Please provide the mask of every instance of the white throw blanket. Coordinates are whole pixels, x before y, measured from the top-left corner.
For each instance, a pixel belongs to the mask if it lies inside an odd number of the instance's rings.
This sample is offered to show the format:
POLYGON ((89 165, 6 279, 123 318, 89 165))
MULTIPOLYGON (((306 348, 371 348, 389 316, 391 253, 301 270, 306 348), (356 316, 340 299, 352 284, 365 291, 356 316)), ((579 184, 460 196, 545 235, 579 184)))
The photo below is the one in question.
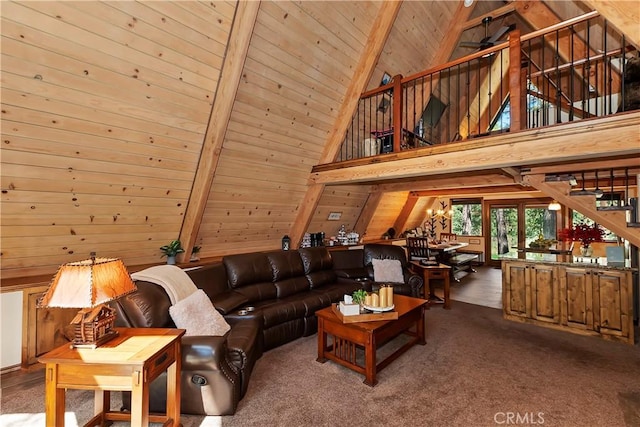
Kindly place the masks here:
POLYGON ((169 296, 172 305, 194 293, 198 289, 188 275, 180 268, 174 265, 160 265, 151 267, 141 271, 131 274, 132 279, 146 281, 162 286, 169 296))

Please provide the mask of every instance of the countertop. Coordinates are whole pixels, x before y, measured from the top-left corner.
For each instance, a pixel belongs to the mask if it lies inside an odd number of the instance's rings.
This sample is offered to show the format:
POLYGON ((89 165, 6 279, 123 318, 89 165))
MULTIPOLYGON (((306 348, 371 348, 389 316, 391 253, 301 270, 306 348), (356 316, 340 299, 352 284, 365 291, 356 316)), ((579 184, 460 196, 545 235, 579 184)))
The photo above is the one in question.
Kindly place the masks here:
POLYGON ((607 263, 606 257, 594 258, 575 256, 573 262, 553 261, 529 259, 522 259, 511 257, 501 257, 501 261, 518 261, 532 263, 551 265, 555 265, 572 267, 593 268, 637 272, 640 270, 636 267, 624 266, 608 266, 607 263))

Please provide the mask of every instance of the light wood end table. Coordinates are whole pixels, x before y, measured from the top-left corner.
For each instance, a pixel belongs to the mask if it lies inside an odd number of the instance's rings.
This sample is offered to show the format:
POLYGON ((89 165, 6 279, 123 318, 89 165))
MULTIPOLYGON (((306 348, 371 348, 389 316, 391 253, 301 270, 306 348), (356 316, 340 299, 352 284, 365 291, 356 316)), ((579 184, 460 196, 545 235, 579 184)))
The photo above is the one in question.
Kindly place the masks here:
POLYGON ((46 426, 51 427, 64 426, 65 400, 65 392, 66 388, 95 390, 94 409, 94 416, 86 426, 103 425, 108 421, 130 421, 132 426, 148 426, 149 422, 159 422, 169 426, 180 426, 180 384, 181 350, 180 341, 186 330, 169 328, 116 328, 119 335, 96 349, 72 348, 67 344, 53 350, 38 358, 40 362, 46 364, 45 373, 45 394, 46 426), (165 416, 149 415, 149 384, 165 370, 167 371, 167 407, 165 416), (111 412, 110 403, 110 391, 131 391, 131 413, 111 412))
POLYGON ((444 300, 443 309, 451 309, 450 296, 450 286, 451 266, 440 264, 432 266, 423 265, 418 261, 410 261, 411 265, 418 268, 422 271, 424 283, 423 290, 423 298, 430 299, 430 306, 432 302, 431 300, 434 296, 433 289, 430 285, 430 279, 440 279, 444 281, 444 300))

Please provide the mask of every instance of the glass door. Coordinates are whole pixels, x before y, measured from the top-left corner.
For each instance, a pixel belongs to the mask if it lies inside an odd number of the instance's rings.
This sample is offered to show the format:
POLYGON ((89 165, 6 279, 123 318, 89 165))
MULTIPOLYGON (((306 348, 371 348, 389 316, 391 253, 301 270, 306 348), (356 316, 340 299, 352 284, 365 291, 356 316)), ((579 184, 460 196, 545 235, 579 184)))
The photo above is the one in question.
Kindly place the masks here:
POLYGON ((490 227, 490 260, 489 264, 496 266, 500 265, 500 259, 503 257, 518 258, 517 248, 518 244, 518 227, 519 217, 517 204, 509 205, 495 204, 491 204, 489 208, 490 227))
POLYGON ((501 258, 505 257, 512 258, 527 258, 545 260, 555 260, 554 255, 544 254, 525 253, 522 249, 531 247, 530 242, 556 239, 557 233, 557 217, 556 213, 547 209, 547 202, 531 201, 517 202, 495 202, 489 204, 490 250, 489 265, 499 266, 501 258))

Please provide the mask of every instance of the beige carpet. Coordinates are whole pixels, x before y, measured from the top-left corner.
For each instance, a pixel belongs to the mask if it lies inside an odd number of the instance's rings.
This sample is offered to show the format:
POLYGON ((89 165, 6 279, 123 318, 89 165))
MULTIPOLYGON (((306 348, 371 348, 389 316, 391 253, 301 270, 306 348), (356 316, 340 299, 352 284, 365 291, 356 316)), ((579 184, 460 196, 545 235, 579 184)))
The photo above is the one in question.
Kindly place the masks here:
MULTIPOLYGON (((451 426, 541 425, 548 426, 640 426, 640 352, 638 347, 503 320, 499 310, 455 302, 452 311, 433 308, 427 312, 427 345, 414 347, 380 373, 378 386, 372 388, 362 384, 363 377, 331 362, 323 364, 316 362, 316 336, 304 338, 266 353, 257 364, 246 396, 233 417, 207 417, 183 416, 182 421, 185 426, 392 426, 420 425, 451 426)), ((2 398, 2 426, 43 425, 43 387, 39 385, 30 390, 2 398), (25 414, 22 421, 17 420, 16 412, 25 414)), ((91 393, 71 390, 67 425, 81 424, 88 420, 91 409, 91 393)))

